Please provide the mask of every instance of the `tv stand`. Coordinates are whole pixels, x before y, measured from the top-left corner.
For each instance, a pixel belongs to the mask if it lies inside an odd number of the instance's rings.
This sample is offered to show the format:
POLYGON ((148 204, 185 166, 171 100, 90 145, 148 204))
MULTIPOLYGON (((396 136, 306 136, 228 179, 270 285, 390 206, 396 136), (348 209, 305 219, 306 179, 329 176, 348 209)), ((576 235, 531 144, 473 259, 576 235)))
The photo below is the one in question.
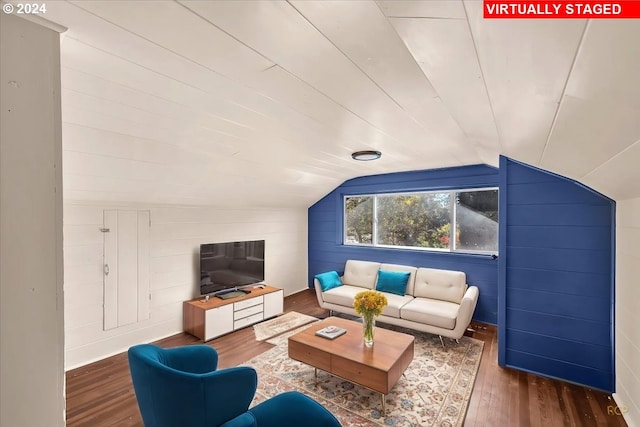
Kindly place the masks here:
POLYGON ((203 340, 207 341, 230 332, 237 330, 283 313, 283 290, 266 284, 263 289, 257 285, 240 291, 240 296, 230 293, 227 299, 216 298, 204 299, 200 298, 183 302, 183 326, 185 331, 203 340))

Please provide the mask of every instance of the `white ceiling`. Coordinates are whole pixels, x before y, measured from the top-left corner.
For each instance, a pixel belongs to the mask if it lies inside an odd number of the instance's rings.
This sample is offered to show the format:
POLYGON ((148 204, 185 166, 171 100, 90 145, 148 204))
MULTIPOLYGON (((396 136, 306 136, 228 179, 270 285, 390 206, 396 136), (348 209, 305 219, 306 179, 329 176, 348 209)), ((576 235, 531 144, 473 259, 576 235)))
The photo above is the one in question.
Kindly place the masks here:
POLYGON ((482 163, 496 165, 500 154, 576 179, 617 200, 640 196, 640 20, 483 20, 481 1, 198 1, 48 1, 45 18, 68 28, 61 41, 64 169, 65 199, 82 200, 235 206, 309 206, 348 178, 365 175, 482 163), (382 150, 381 160, 362 163, 351 160, 350 152, 365 149, 382 150))

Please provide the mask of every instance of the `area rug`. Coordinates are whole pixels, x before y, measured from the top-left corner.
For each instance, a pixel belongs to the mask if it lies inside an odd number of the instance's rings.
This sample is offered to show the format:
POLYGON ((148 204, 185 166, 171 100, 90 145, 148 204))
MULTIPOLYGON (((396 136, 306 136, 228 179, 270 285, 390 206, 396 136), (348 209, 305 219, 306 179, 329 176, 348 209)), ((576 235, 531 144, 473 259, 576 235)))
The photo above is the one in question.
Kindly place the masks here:
POLYGON ((305 325, 318 320, 318 318, 293 311, 291 311, 275 318, 264 322, 259 323, 253 326, 255 335, 257 341, 263 341, 294 329, 300 326, 305 325))
POLYGON ((414 359, 398 382, 386 398, 387 413, 385 417, 381 412, 381 400, 379 394, 318 370, 318 386, 314 386, 314 368, 288 358, 287 339, 278 337, 276 347, 250 360, 244 364, 255 368, 258 373, 259 383, 254 405, 284 391, 298 390, 317 400, 337 417, 344 427, 379 426, 415 427, 438 426, 462 426, 482 354, 483 342, 466 336, 461 338, 459 343, 446 339, 447 348, 443 349, 437 336, 393 327, 389 328, 415 335, 414 359))

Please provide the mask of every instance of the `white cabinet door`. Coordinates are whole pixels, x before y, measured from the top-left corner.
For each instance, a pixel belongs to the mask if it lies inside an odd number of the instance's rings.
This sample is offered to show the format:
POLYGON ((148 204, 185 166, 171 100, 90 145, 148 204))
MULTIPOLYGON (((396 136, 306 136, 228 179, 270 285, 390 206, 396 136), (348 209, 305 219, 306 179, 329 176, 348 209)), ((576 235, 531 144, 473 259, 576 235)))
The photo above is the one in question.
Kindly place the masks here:
POLYGON ((270 293, 264 295, 264 320, 274 316, 281 314, 283 311, 283 290, 278 290, 280 291, 270 293))
POLYGON ((234 315, 233 304, 229 304, 216 308, 206 310, 205 317, 205 322, 204 341, 210 340, 216 337, 227 333, 233 331, 234 327, 234 315))

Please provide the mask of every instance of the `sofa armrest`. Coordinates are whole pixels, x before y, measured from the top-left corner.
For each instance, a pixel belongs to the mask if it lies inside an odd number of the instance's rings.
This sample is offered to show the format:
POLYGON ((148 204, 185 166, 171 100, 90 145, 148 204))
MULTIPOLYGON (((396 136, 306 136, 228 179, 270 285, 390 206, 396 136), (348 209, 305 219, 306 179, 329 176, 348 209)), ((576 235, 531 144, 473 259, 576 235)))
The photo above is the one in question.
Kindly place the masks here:
MULTIPOLYGON (((314 287, 319 305, 321 306, 319 307, 325 308, 323 294, 320 283, 318 279, 314 278, 314 287)), ((345 276, 340 276, 340 281, 343 282, 343 277, 345 276)))
POLYGON ((470 323, 478 301, 479 291, 476 286, 469 286, 464 295, 461 302, 456 321, 456 325, 453 332, 461 337, 470 323))
POLYGON ((319 282, 318 279, 314 278, 314 287, 319 305, 324 308, 324 302, 322 292, 322 290, 319 282))

